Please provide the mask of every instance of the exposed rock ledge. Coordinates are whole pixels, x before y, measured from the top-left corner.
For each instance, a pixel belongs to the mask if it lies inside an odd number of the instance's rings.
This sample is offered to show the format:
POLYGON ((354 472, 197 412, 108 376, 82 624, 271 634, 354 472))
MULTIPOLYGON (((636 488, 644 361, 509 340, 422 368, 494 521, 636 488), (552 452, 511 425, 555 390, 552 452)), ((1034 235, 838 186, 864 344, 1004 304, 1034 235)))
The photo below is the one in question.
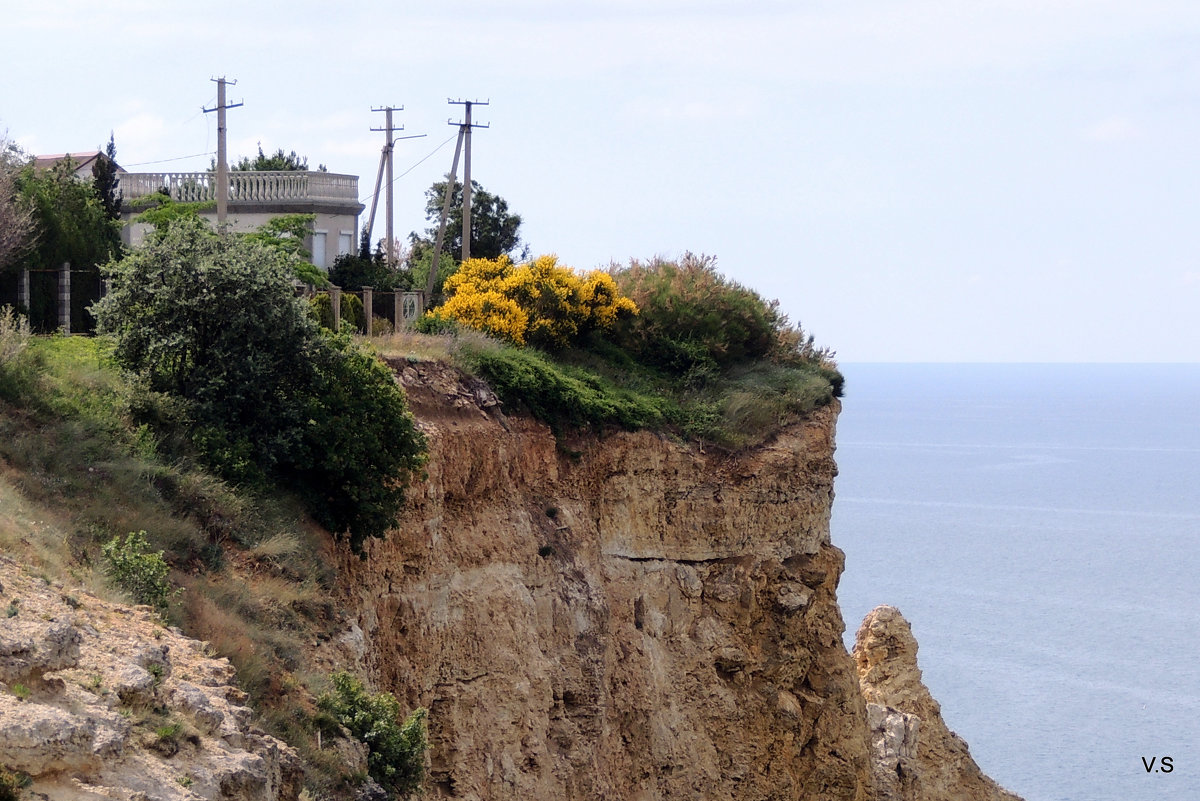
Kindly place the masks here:
POLYGON ((879 606, 866 616, 856 635, 854 652, 872 740, 872 765, 878 801, 1022 801, 1018 796, 1006 791, 983 773, 969 754, 967 743, 946 727, 939 705, 924 684, 916 658, 918 646, 910 626, 894 606, 879 606))
MULTIPOLYGON (((357 622, 355 658, 379 688, 394 692, 407 707, 430 709, 430 799, 608 801, 868 801, 876 796, 867 708, 842 637, 844 625, 835 596, 844 556, 829 540, 836 402, 756 448, 732 455, 642 431, 557 441, 547 427, 522 416, 506 417, 487 389, 440 364, 397 360, 394 365, 431 449, 427 480, 413 487, 400 526, 386 540, 369 542, 370 558, 363 562, 347 554, 341 566, 342 602, 357 622)), ((932 787, 941 781, 932 765, 921 774, 932 787)), ((901 737, 909 751, 930 743, 901 737)))
POLYGON ((0 767, 29 774, 34 781, 24 797, 60 801, 119 799, 126 801, 292 801, 300 790, 301 765, 293 750, 253 726, 251 710, 241 704, 245 696, 234 684, 234 670, 227 660, 208 657, 204 644, 162 626, 148 608, 116 605, 31 576, 10 559, 0 556, 0 598, 13 616, 0 617, 0 767))

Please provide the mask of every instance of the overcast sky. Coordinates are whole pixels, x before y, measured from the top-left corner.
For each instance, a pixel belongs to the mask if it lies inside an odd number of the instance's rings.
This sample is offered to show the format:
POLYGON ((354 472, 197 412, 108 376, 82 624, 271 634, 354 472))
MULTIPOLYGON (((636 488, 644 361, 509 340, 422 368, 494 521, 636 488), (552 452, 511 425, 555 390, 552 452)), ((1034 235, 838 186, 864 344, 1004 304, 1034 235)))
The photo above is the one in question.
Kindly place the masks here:
POLYGON ((524 217, 523 232, 534 253, 552 252, 579 269, 686 251, 715 254, 724 273, 772 298, 845 361, 1196 361, 1200 350, 1200 163, 1200 4, 1192 0, 798 0, 792 2, 692 0, 287 3, 39 0, 6 8, 0 50, 7 77, 0 89, 0 128, 31 153, 93 150, 115 132, 119 163, 132 171, 204 170, 215 148, 214 75, 238 80, 228 99, 245 105, 229 112, 230 158, 283 148, 360 178, 360 195, 369 206, 383 135, 368 130, 384 121, 371 106, 400 105, 405 134, 428 134, 396 145, 397 183, 396 231, 423 230, 423 191, 449 169, 459 108, 446 105, 447 97, 492 101, 476 113, 472 176, 524 217))

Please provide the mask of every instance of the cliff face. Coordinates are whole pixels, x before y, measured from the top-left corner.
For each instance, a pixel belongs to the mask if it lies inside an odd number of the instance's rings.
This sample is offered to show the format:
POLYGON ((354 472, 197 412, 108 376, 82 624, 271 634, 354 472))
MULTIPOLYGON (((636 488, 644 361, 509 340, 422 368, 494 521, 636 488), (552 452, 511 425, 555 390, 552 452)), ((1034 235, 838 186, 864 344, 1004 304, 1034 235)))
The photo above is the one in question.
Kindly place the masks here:
POLYGON ((369 560, 345 559, 346 604, 356 612, 362 632, 343 643, 381 687, 430 710, 431 796, 477 799, 856 799, 873 796, 865 706, 852 660, 841 643, 844 625, 834 596, 844 557, 829 541, 836 405, 738 458, 685 446, 649 433, 624 433, 557 446, 549 429, 523 418, 501 416, 485 387, 466 385, 444 367, 401 364, 399 368, 415 414, 430 438, 429 480, 416 485, 400 531, 371 545, 369 560))

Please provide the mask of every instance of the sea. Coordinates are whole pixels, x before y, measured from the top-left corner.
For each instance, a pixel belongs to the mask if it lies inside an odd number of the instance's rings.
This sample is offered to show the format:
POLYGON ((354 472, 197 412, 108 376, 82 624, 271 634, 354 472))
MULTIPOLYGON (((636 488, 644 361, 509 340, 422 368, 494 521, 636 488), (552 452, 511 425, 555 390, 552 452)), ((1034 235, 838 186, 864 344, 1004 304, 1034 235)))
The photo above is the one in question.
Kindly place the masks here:
POLYGON ((843 364, 845 394, 837 431, 837 475, 831 527, 833 542, 846 552, 846 568, 838 590, 850 647, 863 616, 878 604, 896 605, 913 626, 925 683, 940 703, 946 724, 966 740, 981 770, 1028 801, 1197 801, 1200 797, 1200 364, 843 364))

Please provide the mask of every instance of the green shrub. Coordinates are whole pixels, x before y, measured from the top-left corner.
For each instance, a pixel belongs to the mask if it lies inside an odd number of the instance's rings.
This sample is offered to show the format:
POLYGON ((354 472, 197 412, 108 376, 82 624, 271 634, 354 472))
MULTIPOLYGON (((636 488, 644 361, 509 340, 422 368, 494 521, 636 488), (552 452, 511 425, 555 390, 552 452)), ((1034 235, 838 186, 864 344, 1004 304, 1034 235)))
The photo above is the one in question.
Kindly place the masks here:
POLYGON ((358 679, 347 673, 332 674, 333 691, 321 697, 317 705, 368 747, 368 774, 389 793, 389 797, 406 796, 419 790, 425 774, 425 754, 428 746, 425 727, 427 711, 421 707, 402 719, 399 703, 390 693, 369 693, 358 679))
POLYGON ((0 396, 14 401, 27 390, 32 379, 33 365, 28 361, 26 352, 31 336, 30 326, 26 317, 18 313, 10 306, 2 306, 0 310, 0 396))
POLYGON ((22 790, 30 786, 32 782, 30 775, 17 771, 12 771, 0 766, 0 801, 19 801, 22 790))
POLYGON ((486 380, 505 404, 525 407, 537 418, 555 427, 566 424, 573 427, 615 425, 631 430, 659 426, 664 422, 665 402, 618 386, 588 370, 555 363, 535 350, 503 346, 497 348, 465 350, 462 355, 472 371, 486 380))
POLYGON ((391 320, 384 316, 374 315, 372 318, 372 336, 387 336, 394 333, 394 326, 391 320))
POLYGON ((332 303, 329 293, 319 293, 309 299, 310 313, 314 320, 324 329, 333 330, 335 326, 332 303))
POLYGON ((163 232, 155 233, 143 248, 106 268, 113 290, 94 306, 102 332, 116 335, 115 359, 119 365, 145 378, 149 389, 187 399, 191 421, 202 434, 195 438, 207 461, 225 476, 240 481, 257 479, 293 454, 305 421, 294 399, 302 394, 312 375, 310 352, 318 331, 292 290, 291 263, 285 254, 244 239, 215 233, 197 218, 180 218, 163 232))
POLYGON ((417 318, 414 324, 414 329, 419 333, 431 335, 452 334, 457 332, 460 328, 458 321, 452 318, 443 316, 439 311, 433 310, 417 318))
POLYGON ((0 306, 0 369, 4 369, 16 360, 28 345, 31 333, 27 319, 22 315, 16 313, 12 306, 0 306))
POLYGON ((115 537, 102 546, 102 554, 107 564, 106 569, 114 584, 138 603, 151 606, 165 612, 169 601, 174 592, 168 580, 169 568, 163 557, 163 551, 149 552, 145 531, 130 532, 122 543, 119 537, 115 537))
POLYGON ((346 334, 328 338, 323 347, 313 353, 317 376, 305 403, 304 453, 283 473, 300 489, 314 517, 337 536, 348 535, 352 548, 359 553, 365 537, 382 537, 396 521, 410 476, 423 465, 425 440, 407 410, 406 399, 390 370, 373 354, 354 344, 346 334))
POLYGON ((613 270, 613 275, 620 290, 638 306, 640 313, 623 321, 618 341, 641 361, 679 375, 714 364, 722 368, 769 356, 778 338, 778 332, 787 326, 786 317, 779 312, 777 302, 767 302, 755 292, 723 276, 716 270, 715 258, 687 254, 678 262, 656 260, 648 264, 633 262, 630 266, 613 270))
POLYGON ((356 295, 344 292, 341 296, 341 319, 343 325, 349 324, 357 333, 365 333, 366 327, 366 320, 364 307, 362 299, 356 295))
POLYGON ((789 366, 766 362, 759 363, 733 371, 727 379, 721 402, 721 424, 727 444, 740 445, 759 441, 785 425, 831 402, 836 393, 835 388, 823 370, 811 365, 789 366))
MULTIPOLYGON (((411 471, 420 465, 424 442, 407 411, 404 393, 376 357, 353 346, 349 338, 322 331, 308 313, 310 306, 293 293, 288 255, 246 239, 218 234, 196 219, 181 218, 151 237, 145 247, 107 268, 114 288, 96 307, 102 330, 115 336, 114 361, 138 376, 150 394, 166 395, 180 402, 169 407, 163 439, 184 439, 219 476, 236 484, 257 485, 280 479, 300 490, 313 515, 339 537, 348 534, 356 551, 366 536, 381 536, 395 521, 411 471)), ((343 295, 343 318, 362 323, 362 302, 355 296, 343 295)))

